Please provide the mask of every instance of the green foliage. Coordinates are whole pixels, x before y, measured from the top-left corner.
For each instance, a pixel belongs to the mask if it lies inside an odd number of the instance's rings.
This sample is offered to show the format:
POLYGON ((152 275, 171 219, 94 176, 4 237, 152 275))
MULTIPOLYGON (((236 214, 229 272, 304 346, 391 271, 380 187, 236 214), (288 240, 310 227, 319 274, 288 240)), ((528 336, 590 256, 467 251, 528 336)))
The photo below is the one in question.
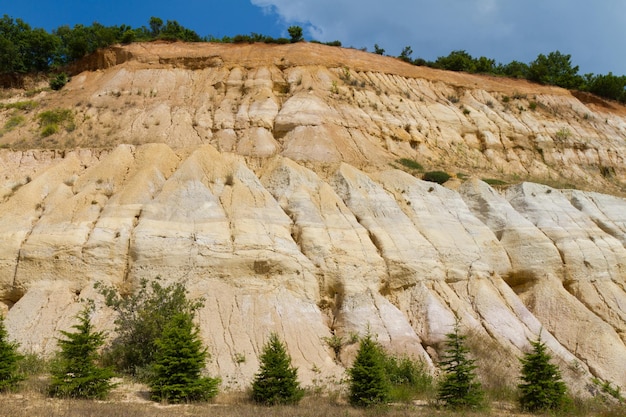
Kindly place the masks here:
POLYGON ((547 56, 541 54, 529 65, 527 79, 544 84, 560 86, 560 87, 572 89, 580 88, 583 83, 583 79, 578 74, 578 66, 572 66, 571 61, 571 55, 562 54, 558 51, 549 53, 547 56))
POLYGON ((505 181, 499 179, 489 178, 483 178, 482 181, 492 186, 504 186, 509 184, 505 181))
POLYGON ((33 29, 26 23, 20 19, 13 19, 5 14, 0 21, 0 73, 25 73, 35 71, 43 71, 47 69, 54 56, 59 41, 53 35, 49 34, 43 29, 33 29))
POLYGON ((49 84, 51 89, 56 91, 62 89, 65 85, 70 80, 69 76, 66 73, 62 72, 58 74, 57 74, 52 78, 50 79, 49 84))
POLYGON ((27 101, 23 101, 11 103, 3 104, 5 105, 0 105, 0 108, 13 109, 19 110, 21 111, 28 112, 36 108, 38 104, 36 101, 28 100, 27 101))
POLYGON ((96 287, 105 298, 106 305, 114 309, 118 316, 114 320, 116 337, 106 349, 105 358, 107 362, 113 364, 118 371, 132 375, 144 380, 149 378, 150 366, 153 362, 157 348, 156 340, 160 338, 170 318, 179 313, 191 314, 192 318, 195 313, 203 304, 203 300, 189 300, 185 289, 182 283, 175 283, 165 286, 161 284, 159 277, 149 283, 146 279, 141 280, 140 285, 134 293, 121 295, 115 288, 98 283, 96 287))
POLYGON ((613 385, 610 381, 603 381, 597 378, 592 378, 592 382, 600 388, 601 392, 609 395, 620 402, 623 402, 624 399, 621 394, 621 388, 616 384, 614 388, 613 385))
POLYGON ((42 137, 47 137, 52 135, 58 133, 60 127, 56 124, 48 124, 43 127, 40 133, 42 137))
POLYGON ((178 40, 186 42, 197 42, 202 41, 200 37, 195 31, 182 27, 177 21, 173 20, 168 20, 165 24, 160 30, 158 37, 159 39, 172 40, 178 40))
POLYGON ((94 399, 104 399, 113 386, 110 381, 113 376, 113 371, 109 368, 98 367, 97 363, 99 358, 98 350, 104 343, 104 334, 100 332, 94 332, 90 319, 91 307, 87 306, 77 316, 79 323, 71 327, 77 332, 60 331, 65 338, 58 341, 61 350, 58 355, 58 361, 53 367, 49 392, 51 396, 94 399))
POLYGON ((359 348, 354 362, 351 368, 347 371, 350 378, 350 384, 349 401, 352 405, 364 407, 386 403, 390 397, 390 385, 386 374, 385 365, 385 354, 381 346, 372 338, 371 334, 368 333, 360 342, 359 348))
POLYGON ((443 171, 430 171, 423 174, 422 179, 425 181, 434 182, 439 184, 443 184, 448 181, 451 177, 449 174, 443 171))
POLYGON ((434 64, 436 68, 453 71, 462 71, 471 73, 475 72, 476 65, 473 57, 464 50, 456 50, 458 51, 453 51, 447 56, 443 57, 438 57, 434 64))
POLYGON ((151 35, 153 38, 157 38, 160 34, 163 26, 163 21, 162 19, 158 17, 152 16, 149 20, 150 31, 151 35))
POLYGON ((19 344, 8 341, 8 333, 4 324, 4 317, 0 315, 0 393, 14 387, 22 380, 24 379, 22 375, 19 371, 19 365, 23 357, 17 350, 19 344))
POLYGON ((484 404, 484 395, 480 384, 477 380, 475 372, 476 367, 474 364, 475 360, 468 358, 469 350, 465 345, 467 336, 460 333, 460 323, 457 321, 454 326, 453 332, 446 335, 447 341, 446 349, 439 364, 444 374, 439 386, 437 399, 445 404, 445 406, 455 409, 464 408, 481 408, 484 404))
POLYGON ((599 96, 626 103, 626 76, 615 76, 610 72, 606 75, 596 75, 590 74, 586 75, 586 90, 599 96))
POLYGON ((179 403, 193 401, 205 401, 215 397, 220 380, 201 376, 201 372, 204 367, 207 356, 207 350, 202 345, 198 329, 193 323, 193 319, 190 312, 175 314, 167 323, 162 334, 155 342, 154 362, 149 382, 151 399, 159 401, 166 401, 170 403, 179 403))
POLYGON ((290 26, 287 30, 289 34, 291 43, 295 43, 300 42, 304 40, 303 35, 303 29, 299 26, 290 26))
POLYGON ((36 375, 47 374, 50 369, 50 360, 33 352, 24 354, 22 358, 19 362, 19 372, 24 375, 36 375))
POLYGON ((297 368, 294 368, 291 363, 291 358, 288 354, 284 345, 280 340, 276 333, 271 333, 268 342, 264 345, 262 353, 260 357, 260 367, 259 371, 256 375, 252 385, 252 399, 256 402, 267 405, 288 404, 294 404, 298 403, 305 393, 300 387, 297 377, 297 368))
POLYGON ((520 78, 522 79, 527 78, 528 72, 528 65, 524 63, 515 60, 505 65, 499 65, 495 72, 509 77, 516 78, 520 78))
MULTIPOLYGON (((209 35, 202 38, 195 32, 184 27, 174 20, 164 21, 157 17, 151 17, 147 26, 133 28, 124 24, 117 26, 104 26, 96 22, 89 26, 78 24, 72 27, 67 25, 61 26, 49 33, 39 28, 33 29, 24 21, 4 15, 0 21, 0 73, 18 73, 43 72, 69 64, 101 48, 115 44, 148 41, 159 39, 193 42, 201 41, 226 43, 259 42, 282 44, 303 41, 302 28, 298 26, 288 27, 290 38, 274 38, 259 34, 228 36, 219 39, 209 35)), ((546 84, 587 91, 605 98, 626 102, 626 76, 616 76, 611 73, 604 75, 587 74, 583 77, 578 74, 578 66, 571 65, 571 57, 556 51, 545 55, 541 54, 530 64, 514 61, 507 64, 496 64, 494 60, 483 56, 475 58, 463 50, 452 51, 449 55, 440 57, 433 63, 420 58, 412 59, 412 49, 407 45, 399 55, 400 59, 414 65, 426 65, 436 68, 474 73, 484 73, 525 79, 546 84)), ((383 55, 385 51, 375 44, 374 53, 383 55)), ((341 46, 341 42, 337 40, 324 44, 334 46, 341 46)))
POLYGON ((75 128, 74 117, 72 111, 68 109, 54 109, 39 113, 37 117, 41 128, 41 134, 43 138, 59 132, 60 126, 64 126, 67 131, 71 131, 75 128))
POLYGON ((562 382, 559 368, 550 362, 551 358, 544 343, 539 339, 535 341, 531 341, 532 350, 524 355, 520 360, 522 366, 520 378, 523 382, 518 385, 520 393, 519 401, 521 408, 532 412, 551 409, 557 409, 562 406, 566 395, 566 385, 562 382))
POLYGON ((413 52, 411 47, 409 46, 405 46, 398 57, 401 60, 405 62, 411 63, 413 61, 412 60, 411 56, 413 52))
POLYGON ((423 171, 423 166, 418 162, 414 160, 406 158, 402 158, 397 160, 397 162, 406 167, 415 170, 419 171, 423 171))
POLYGON ((12 115, 7 121, 4 126, 3 132, 7 132, 12 130, 16 127, 22 124, 25 120, 24 116, 20 115, 12 115))
POLYGON ((416 360, 407 356, 396 356, 385 353, 383 358, 385 373, 390 384, 390 400, 408 402, 419 396, 427 396, 434 392, 434 382, 433 378, 428 372, 425 366, 424 362, 416 360))

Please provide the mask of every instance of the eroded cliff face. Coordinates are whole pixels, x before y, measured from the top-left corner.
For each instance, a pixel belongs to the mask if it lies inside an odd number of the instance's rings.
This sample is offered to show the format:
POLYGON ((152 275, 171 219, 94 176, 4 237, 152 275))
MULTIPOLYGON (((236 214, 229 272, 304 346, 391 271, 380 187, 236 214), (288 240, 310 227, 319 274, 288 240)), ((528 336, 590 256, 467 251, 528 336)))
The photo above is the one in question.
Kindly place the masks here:
POLYGON ((324 340, 372 331, 387 348, 419 357, 432 367, 456 316, 470 335, 488 384, 517 383, 518 357, 540 333, 556 356, 573 389, 584 390, 591 375, 626 387, 626 200, 620 196, 625 182, 626 112, 615 104, 583 102, 565 91, 511 81, 439 72, 356 51, 301 44, 281 47, 217 45, 132 45, 95 56, 62 92, 37 95, 40 107, 25 114, 26 122, 0 139, 11 146, 54 145, 58 150, 0 150, 0 299, 10 334, 28 351, 52 353, 59 330, 70 327, 83 299, 95 299, 97 308, 94 320, 99 328, 111 330, 113 317, 93 287, 96 282, 129 287, 145 278, 184 282, 191 294, 207 300, 198 317, 202 335, 212 356, 211 371, 220 374, 227 385, 244 386, 258 367, 257 355, 268 333, 275 330, 284 338, 305 383, 341 377, 357 346, 346 344, 337 358, 324 340), (74 129, 42 139, 36 124, 38 112, 55 107, 73 109, 74 129), (399 169, 398 158, 414 159, 428 168, 465 173, 442 187, 399 169), (494 189, 479 177, 563 181, 606 192, 563 190, 525 181, 494 189))

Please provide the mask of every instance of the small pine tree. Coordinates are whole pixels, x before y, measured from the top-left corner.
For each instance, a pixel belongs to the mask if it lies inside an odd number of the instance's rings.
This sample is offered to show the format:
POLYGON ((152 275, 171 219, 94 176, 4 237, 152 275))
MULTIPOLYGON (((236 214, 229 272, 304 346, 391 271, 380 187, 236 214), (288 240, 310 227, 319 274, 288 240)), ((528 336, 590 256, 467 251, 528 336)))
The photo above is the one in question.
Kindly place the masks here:
POLYGON ((523 382, 518 385, 520 392, 519 403, 522 409, 532 412, 551 409, 557 409, 562 405, 565 398, 566 390, 566 385, 562 382, 560 372, 557 366, 550 363, 551 357, 547 351, 546 347, 539 336, 539 339, 531 342, 533 349, 524 355, 520 360, 522 365, 521 374, 521 378, 523 382))
POLYGON ((10 342, 9 343, 8 336, 4 323, 4 317, 0 315, 0 392, 10 389, 23 379, 23 376, 19 374, 18 370, 19 366, 19 361, 24 357, 17 352, 18 344, 10 342))
POLYGON ((193 318, 191 312, 175 314, 165 326, 162 336, 155 341, 156 351, 149 384, 151 391, 151 399, 159 401, 166 401, 170 403, 178 403, 192 401, 205 401, 211 399, 217 394, 219 379, 201 376, 201 372, 204 367, 207 356, 207 350, 202 345, 197 327, 193 323, 193 318))
POLYGON ((354 362, 352 366, 348 371, 350 378, 350 387, 349 400, 352 405, 364 407, 387 402, 390 394, 390 387, 385 370, 385 356, 380 345, 373 340, 371 334, 368 333, 360 342, 359 348, 354 362))
POLYGON ((295 43, 300 42, 304 40, 303 35, 303 29, 299 26, 291 26, 288 28, 288 32, 290 37, 290 41, 291 43, 295 43))
POLYGON ((440 365, 445 374, 439 386, 438 395, 438 400, 443 401, 446 407, 455 408, 479 408, 483 406, 483 392, 474 371, 478 367, 474 364, 475 360, 468 358, 469 349, 465 345, 465 340, 467 336, 460 334, 459 322, 458 319, 454 326, 453 332, 446 335, 447 339, 447 347, 440 365))
POLYGON ((288 354, 284 345, 280 340, 276 333, 271 333, 268 342, 264 345, 260 360, 260 367, 259 371, 256 375, 252 385, 252 399, 257 402, 266 405, 289 404, 294 404, 298 403, 305 393, 300 387, 297 377, 297 368, 294 368, 291 363, 291 358, 288 354))
POLYGON ((89 318, 93 307, 87 306, 77 316, 79 323, 71 327, 77 332, 60 331, 66 339, 59 339, 58 343, 61 349, 58 355, 57 361, 53 368, 49 392, 51 396, 93 399, 102 399, 106 397, 113 386, 110 380, 113 376, 113 371, 109 368, 104 368, 97 365, 99 358, 98 350, 104 344, 104 333, 94 331, 89 318))
POLYGON ((116 288, 97 283, 96 288, 105 298, 107 306, 112 307, 118 315, 114 321, 116 336, 104 352, 104 357, 107 362, 112 364, 120 372, 127 373, 146 382, 150 379, 150 368, 153 362, 156 349, 155 341, 161 336, 166 325, 171 318, 179 312, 190 313, 192 317, 203 304, 203 299, 188 300, 187 291, 182 283, 163 285, 158 277, 152 281, 142 280, 134 293, 121 295, 116 288))

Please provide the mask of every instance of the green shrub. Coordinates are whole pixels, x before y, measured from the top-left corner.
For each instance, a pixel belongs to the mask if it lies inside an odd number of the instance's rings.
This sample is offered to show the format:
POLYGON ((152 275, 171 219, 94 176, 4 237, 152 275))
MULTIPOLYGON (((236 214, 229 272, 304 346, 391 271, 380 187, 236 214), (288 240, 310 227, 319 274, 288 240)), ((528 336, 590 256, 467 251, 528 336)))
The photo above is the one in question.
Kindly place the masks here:
POLYGON ((12 130, 16 127, 24 123, 25 119, 23 116, 19 115, 13 115, 7 121, 4 126, 4 131, 7 132, 12 130))
POLYGON ((369 332, 360 342, 358 352, 352 367, 348 369, 348 373, 350 380, 349 402, 353 405, 363 407, 386 403, 390 398, 390 384, 386 374, 385 365, 385 354, 382 347, 374 340, 369 332))
POLYGON ((149 380, 150 366, 153 362, 157 347, 156 340, 161 337, 165 328, 171 317, 179 313, 187 313, 193 315, 203 304, 202 300, 188 300, 187 292, 182 283, 175 283, 165 286, 161 284, 159 277, 149 283, 146 279, 141 280, 139 287, 134 293, 121 295, 115 288, 97 283, 96 288, 105 298, 107 306, 112 307, 117 314, 114 324, 116 336, 105 350, 105 361, 113 365, 118 371, 129 374, 143 380, 149 380))
MULTIPOLYGON (((602 392, 607 394, 619 401, 623 401, 623 398, 620 391, 621 391, 620 387, 616 384, 614 388, 610 381, 604 381, 600 383, 601 390, 602 392)), ((594 379, 593 382, 596 383, 597 379, 594 379)))
POLYGON ((55 109, 51 110, 40 112, 37 117, 39 121, 40 125, 44 126, 50 124, 61 124, 69 120, 73 120, 73 116, 71 110, 67 109, 55 109))
POLYGON ((32 110, 37 107, 38 103, 34 101, 30 100, 26 101, 22 101, 13 103, 10 103, 3 105, 4 108, 9 109, 14 109, 27 112, 32 110))
POLYGON ((408 402, 419 397, 428 397, 435 392, 433 378, 428 372, 424 362, 405 356, 399 356, 384 354, 384 366, 387 377, 390 384, 390 400, 408 402))
POLYGON ((58 132, 61 126, 65 127, 68 132, 75 129, 74 117, 72 111, 68 109, 54 109, 52 110, 44 111, 38 114, 37 118, 40 124, 42 137, 50 136, 58 132))
POLYGON ((508 185, 508 183, 502 180, 490 178, 483 178, 482 181, 490 185, 495 186, 501 186, 508 185))
POLYGON ((551 358, 544 343, 539 339, 531 342, 533 349, 524 355, 520 360, 522 366, 520 378, 523 382, 518 385, 520 393, 519 401, 521 409, 533 412, 551 409, 557 409, 562 406, 566 396, 566 385, 562 382, 559 368, 550 362, 551 358))
POLYGON ((397 160, 397 162, 406 167, 412 169, 420 171, 423 171, 424 168, 421 164, 414 160, 406 158, 402 158, 397 160))
POLYGON ((56 124, 50 124, 45 126, 44 126, 41 131, 41 136, 43 137, 47 137, 52 135, 58 133, 60 127, 56 124))
POLYGON ((443 184, 448 181, 451 177, 449 174, 443 171, 430 171, 423 174, 422 178, 423 180, 440 184, 443 184))
POLYGON ((92 399, 105 399, 113 385, 110 380, 113 376, 113 371, 109 368, 104 368, 97 365, 99 358, 98 350, 104 343, 104 334, 100 332, 94 332, 90 320, 91 307, 86 307, 77 316, 79 323, 71 327, 77 332, 60 331, 65 338, 58 341, 61 350, 58 355, 58 360, 53 366, 49 392, 50 396, 92 399))
POLYGON ((287 29, 289 34, 291 43, 295 43, 300 42, 304 40, 303 35, 303 29, 299 26, 291 26, 287 29))
POLYGON ((179 403, 193 401, 205 401, 211 399, 217 394, 219 379, 200 376, 208 354, 199 337, 199 330, 193 323, 191 312, 175 314, 166 325, 161 336, 155 342, 156 349, 149 383, 151 399, 159 401, 165 401, 169 403, 179 403))
POLYGON ((440 362, 440 366, 444 374, 439 386, 437 399, 442 402, 447 407, 455 409, 468 408, 478 409, 484 407, 484 395, 480 384, 474 371, 476 367, 474 364, 475 360, 468 358, 469 350, 465 345, 466 336, 461 334, 458 319, 454 326, 453 332, 446 334, 447 341, 446 348, 443 354, 440 362))
POLYGON ((264 345, 260 359, 260 367, 259 371, 256 375, 252 385, 252 398, 255 402, 267 405, 290 404, 295 404, 299 402, 305 393, 300 387, 297 377, 297 368, 294 368, 291 363, 291 358, 288 354, 284 345, 280 340, 276 333, 271 333, 268 342, 264 345))
POLYGON ((62 89, 67 83, 70 79, 68 75, 66 73, 62 72, 63 73, 56 74, 51 80, 50 78, 49 84, 51 89, 56 91, 62 89))
POLYGON ((19 372, 24 375, 39 375, 49 373, 50 369, 50 360, 49 360, 33 352, 24 354, 22 359, 19 362, 19 372))
POLYGON ((8 333, 6 330, 4 323, 4 317, 0 315, 0 392, 6 391, 16 386, 20 381, 24 379, 22 374, 19 371, 19 363, 24 357, 17 352, 18 344, 8 340, 8 333))

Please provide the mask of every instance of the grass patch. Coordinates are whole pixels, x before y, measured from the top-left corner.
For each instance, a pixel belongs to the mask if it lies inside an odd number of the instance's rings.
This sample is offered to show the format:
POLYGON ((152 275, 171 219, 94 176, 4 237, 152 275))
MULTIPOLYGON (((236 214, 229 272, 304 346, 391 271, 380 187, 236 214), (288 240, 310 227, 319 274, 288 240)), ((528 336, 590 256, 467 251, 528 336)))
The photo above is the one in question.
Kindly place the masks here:
POLYGON ((447 172, 441 171, 431 171, 424 173, 424 174, 422 178, 424 181, 434 182, 439 184, 443 184, 448 181, 451 177, 447 172))
POLYGON ((406 158, 402 158, 395 161, 398 163, 407 168, 419 171, 423 171, 424 169, 422 165, 418 162, 414 160, 406 158))
POLYGON ((436 397, 437 389, 434 378, 430 375, 424 362, 405 356, 387 355, 384 358, 384 366, 391 386, 390 393, 390 398, 392 402, 396 402, 409 403, 416 399, 427 399, 436 397))
POLYGON ((35 101, 29 100, 27 101, 22 101, 13 103, 1 104, 0 103, 0 108, 10 109, 14 109, 27 112, 32 110, 36 108, 39 104, 35 101))
POLYGON ((23 115, 14 114, 16 115, 11 116, 7 121, 4 126, 2 133, 6 133, 9 132, 20 125, 24 123, 25 119, 23 115))
POLYGON ((76 126, 74 120, 74 116, 71 110, 67 109, 55 109, 42 112, 37 116, 41 129, 41 137, 47 137, 59 132, 60 128, 63 126, 68 133, 74 130, 76 126))
POLYGON ((42 128, 41 132, 41 136, 43 137, 47 137, 57 133, 59 130, 59 126, 56 124, 47 124, 42 128))
POLYGON ((509 185, 508 183, 504 181, 499 179, 489 178, 483 178, 482 181, 492 186, 504 186, 509 185))

